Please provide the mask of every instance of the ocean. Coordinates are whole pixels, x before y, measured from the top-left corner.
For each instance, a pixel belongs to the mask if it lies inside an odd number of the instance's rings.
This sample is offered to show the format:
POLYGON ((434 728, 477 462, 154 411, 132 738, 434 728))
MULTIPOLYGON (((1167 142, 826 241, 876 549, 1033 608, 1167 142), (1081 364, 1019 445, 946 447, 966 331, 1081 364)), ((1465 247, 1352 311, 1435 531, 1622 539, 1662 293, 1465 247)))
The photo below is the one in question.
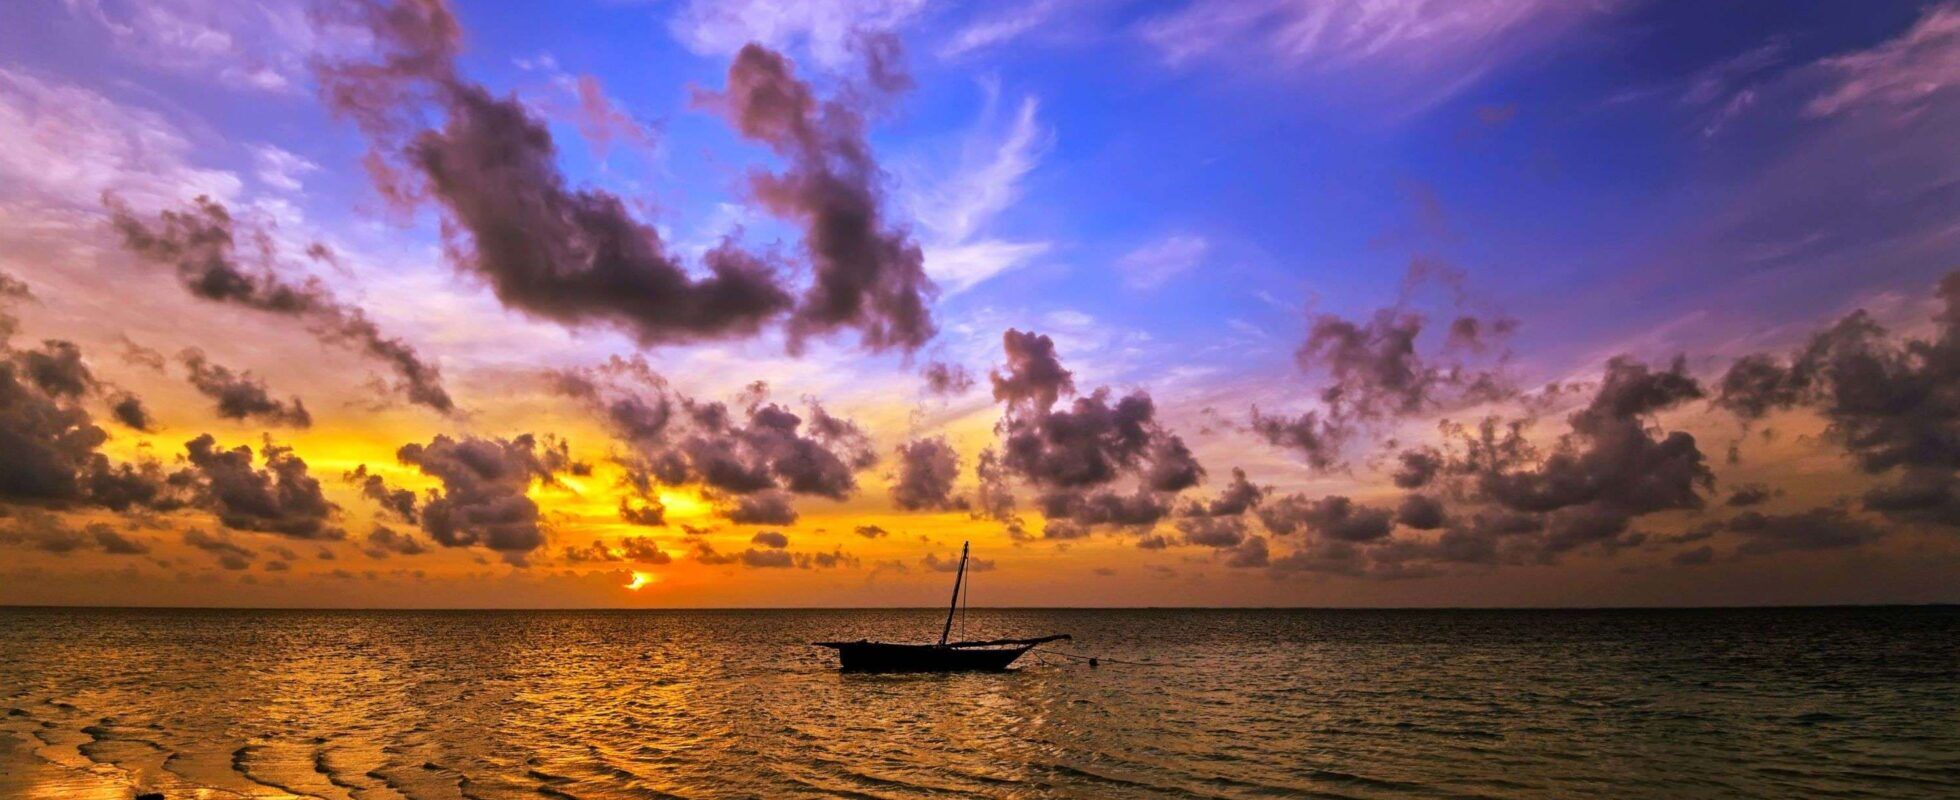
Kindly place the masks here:
POLYGON ((1073 633, 1004 674, 882 676, 842 674, 815 639, 933 639, 944 612, 896 610, 458 612, 0 609, 0 798, 129 798, 139 790, 176 798, 1263 797, 1376 798, 1960 797, 1960 608, 1889 608, 1729 610, 1426 611, 1294 610, 973 610, 964 624, 968 638, 1073 633), (1097 668, 1063 653, 1100 656, 1097 668))

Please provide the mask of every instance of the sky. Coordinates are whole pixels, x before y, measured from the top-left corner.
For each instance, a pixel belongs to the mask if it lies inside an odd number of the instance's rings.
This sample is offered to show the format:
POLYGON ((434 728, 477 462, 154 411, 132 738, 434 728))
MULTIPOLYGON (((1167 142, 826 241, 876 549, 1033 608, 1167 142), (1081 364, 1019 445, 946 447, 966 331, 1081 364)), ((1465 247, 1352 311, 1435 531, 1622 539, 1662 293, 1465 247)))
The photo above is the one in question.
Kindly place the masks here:
POLYGON ((300 607, 661 607, 926 606, 945 602, 962 543, 972 543, 970 603, 999 606, 1562 606, 1960 602, 1960 46, 1960 3, 1486 1, 938 3, 915 0, 569 2, 538 9, 456 0, 357 3, 28 0, 0 10, 0 603, 300 607))

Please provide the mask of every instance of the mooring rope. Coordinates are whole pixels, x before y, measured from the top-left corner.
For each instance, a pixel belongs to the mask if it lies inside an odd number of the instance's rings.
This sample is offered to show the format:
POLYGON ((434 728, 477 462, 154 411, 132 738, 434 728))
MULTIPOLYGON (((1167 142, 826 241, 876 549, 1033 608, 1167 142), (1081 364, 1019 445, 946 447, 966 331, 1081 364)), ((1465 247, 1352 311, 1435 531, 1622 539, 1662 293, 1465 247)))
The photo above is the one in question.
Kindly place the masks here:
POLYGON ((1048 650, 1033 648, 1030 652, 1046 655, 1053 655, 1097 663, 1109 663, 1153 667, 1165 667, 1177 665, 1167 663, 1134 661, 1048 650))

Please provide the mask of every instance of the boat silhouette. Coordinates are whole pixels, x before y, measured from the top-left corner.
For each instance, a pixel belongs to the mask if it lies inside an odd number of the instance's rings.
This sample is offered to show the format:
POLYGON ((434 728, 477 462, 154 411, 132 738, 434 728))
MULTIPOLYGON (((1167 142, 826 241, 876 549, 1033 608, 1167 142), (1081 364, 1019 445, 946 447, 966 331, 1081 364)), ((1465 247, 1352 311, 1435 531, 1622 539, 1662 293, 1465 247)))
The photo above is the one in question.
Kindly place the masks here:
POLYGON ((997 671, 1004 670, 1025 653, 1042 643, 1072 639, 1068 633, 1031 638, 948 642, 954 617, 960 606, 962 588, 968 564, 970 543, 963 543, 952 599, 938 643, 898 643, 864 640, 815 642, 815 646, 836 649, 842 671, 861 672, 922 672, 997 671))

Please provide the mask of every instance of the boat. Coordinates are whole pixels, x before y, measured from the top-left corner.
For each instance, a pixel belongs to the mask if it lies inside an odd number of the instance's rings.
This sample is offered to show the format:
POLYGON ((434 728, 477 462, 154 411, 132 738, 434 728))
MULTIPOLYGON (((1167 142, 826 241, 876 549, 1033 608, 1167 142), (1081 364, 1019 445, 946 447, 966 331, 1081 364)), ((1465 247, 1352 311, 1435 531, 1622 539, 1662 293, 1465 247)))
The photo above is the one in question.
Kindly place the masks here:
POLYGON ((948 642, 955 616, 960 608, 971 543, 963 543, 962 554, 956 574, 954 590, 941 636, 937 643, 897 643, 865 640, 814 642, 814 646, 837 650, 842 672, 924 672, 1003 671, 1031 649, 1043 643, 1072 639, 1067 633, 1030 638, 948 642))

